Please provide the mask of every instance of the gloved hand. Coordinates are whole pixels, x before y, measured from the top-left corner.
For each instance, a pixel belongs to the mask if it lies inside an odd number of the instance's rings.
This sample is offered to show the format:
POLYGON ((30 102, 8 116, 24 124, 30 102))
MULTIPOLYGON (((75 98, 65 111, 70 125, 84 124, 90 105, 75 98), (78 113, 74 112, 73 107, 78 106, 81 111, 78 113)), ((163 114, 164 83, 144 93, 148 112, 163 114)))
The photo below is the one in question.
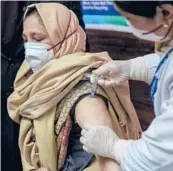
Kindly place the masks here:
POLYGON ((37 171, 50 171, 46 168, 42 167, 36 170, 37 171))
POLYGON ((102 86, 107 86, 118 85, 128 80, 129 80, 131 67, 131 61, 129 60, 125 60, 127 61, 111 61, 97 69, 98 70, 93 71, 93 74, 92 74, 90 79, 91 83, 94 83, 96 74, 97 75, 100 75, 100 79, 98 80, 98 84, 100 84, 102 86))
POLYGON ((121 84, 129 80, 129 79, 134 80, 136 80, 147 81, 148 79, 146 64, 146 59, 142 57, 138 57, 130 60, 121 60, 111 61, 97 69, 98 70, 93 71, 93 73, 90 78, 91 83, 94 83, 96 75, 100 75, 98 82, 101 86, 116 86, 121 84))
POLYGON ((83 149, 87 152, 90 152, 100 156, 102 156, 114 159, 115 161, 115 158, 114 147, 116 143, 119 139, 117 135, 115 134, 113 130, 107 127, 99 126, 97 126, 85 125, 81 133, 82 134, 82 138, 81 136, 80 140, 83 145, 83 149))

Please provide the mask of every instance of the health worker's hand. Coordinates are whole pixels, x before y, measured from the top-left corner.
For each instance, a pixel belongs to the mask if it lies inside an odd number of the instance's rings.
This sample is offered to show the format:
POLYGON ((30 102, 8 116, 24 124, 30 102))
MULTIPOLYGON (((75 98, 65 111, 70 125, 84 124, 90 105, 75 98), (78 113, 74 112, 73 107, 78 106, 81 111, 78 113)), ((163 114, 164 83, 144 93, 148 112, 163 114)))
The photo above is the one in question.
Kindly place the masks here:
POLYGON ((81 133, 82 134, 82 138, 81 136, 80 140, 83 145, 83 149, 88 152, 90 152, 97 155, 106 157, 110 158, 115 159, 114 146, 119 139, 118 137, 113 130, 107 127, 101 126, 99 126, 85 125, 81 133))
POLYGON ((92 72, 94 73, 92 74, 90 79, 91 83, 94 83, 96 74, 97 75, 100 75, 100 77, 98 81, 98 84, 102 86, 116 86, 122 84, 128 80, 129 80, 131 71, 131 67, 132 63, 131 60, 117 61, 111 61, 105 64, 96 70, 92 72))
POLYGON ((36 170, 37 171, 50 171, 46 168, 42 167, 36 170))

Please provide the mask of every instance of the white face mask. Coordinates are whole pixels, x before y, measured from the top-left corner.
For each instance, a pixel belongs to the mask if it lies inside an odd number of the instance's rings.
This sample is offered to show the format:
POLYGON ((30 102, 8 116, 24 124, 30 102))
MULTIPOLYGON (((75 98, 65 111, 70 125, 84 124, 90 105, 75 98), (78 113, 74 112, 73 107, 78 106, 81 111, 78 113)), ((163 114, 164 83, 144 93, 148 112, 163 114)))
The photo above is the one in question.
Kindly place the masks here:
POLYGON ((35 43, 27 42, 24 44, 25 50, 25 58, 27 62, 28 62, 30 66, 34 73, 35 72, 39 70, 47 63, 51 60, 54 59, 54 54, 53 49, 49 50, 47 50, 51 48, 51 46, 50 45, 41 43, 35 43))
POLYGON ((151 33, 145 35, 143 34, 147 32, 148 31, 141 30, 136 28, 132 26, 130 22, 127 20, 126 21, 129 26, 129 28, 130 26, 132 30, 134 35, 139 38, 150 41, 155 42, 164 42, 170 40, 169 36, 168 38, 167 36, 164 40, 163 37, 159 36, 155 35, 157 34, 151 33))

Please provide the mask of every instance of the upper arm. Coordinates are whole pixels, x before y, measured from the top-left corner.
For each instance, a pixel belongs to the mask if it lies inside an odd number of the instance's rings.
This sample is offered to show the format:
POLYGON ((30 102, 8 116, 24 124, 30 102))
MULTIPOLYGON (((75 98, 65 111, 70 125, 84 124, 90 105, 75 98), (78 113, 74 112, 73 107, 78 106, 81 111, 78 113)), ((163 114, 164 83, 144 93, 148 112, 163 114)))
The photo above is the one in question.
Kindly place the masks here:
POLYGON ((99 125, 105 126, 112 127, 112 123, 109 112, 108 111, 107 107, 104 101, 99 97, 91 98, 88 96, 87 96, 80 101, 78 103, 76 106, 75 110, 76 120, 81 128, 84 124, 88 124, 99 125))
MULTIPOLYGON (((76 106, 75 115, 76 113, 76 119, 80 127, 83 128, 83 125, 89 123, 89 124, 105 126, 112 128, 113 128, 112 125, 111 118, 104 100, 100 97, 90 98, 90 96, 86 96, 86 97, 79 101, 79 102, 76 106)), ((107 170, 111 171, 114 170, 119 171, 120 169, 119 165, 114 161, 112 159, 100 157, 98 155, 97 161, 98 159, 101 170, 105 171, 107 170)))

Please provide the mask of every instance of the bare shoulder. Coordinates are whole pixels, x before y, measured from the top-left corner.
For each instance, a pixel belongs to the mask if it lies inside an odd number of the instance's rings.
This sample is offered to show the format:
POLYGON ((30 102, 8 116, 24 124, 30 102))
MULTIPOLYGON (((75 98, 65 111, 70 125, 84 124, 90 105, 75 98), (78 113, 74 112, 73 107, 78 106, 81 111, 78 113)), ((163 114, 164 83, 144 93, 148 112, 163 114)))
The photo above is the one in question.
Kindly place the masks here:
POLYGON ((86 96, 86 97, 79 101, 77 105, 76 106, 76 110, 80 110, 80 109, 84 110, 85 109, 90 111, 93 110, 100 110, 102 109, 107 110, 106 104, 105 103, 103 99, 97 96, 93 98, 89 97, 91 96, 86 96))

